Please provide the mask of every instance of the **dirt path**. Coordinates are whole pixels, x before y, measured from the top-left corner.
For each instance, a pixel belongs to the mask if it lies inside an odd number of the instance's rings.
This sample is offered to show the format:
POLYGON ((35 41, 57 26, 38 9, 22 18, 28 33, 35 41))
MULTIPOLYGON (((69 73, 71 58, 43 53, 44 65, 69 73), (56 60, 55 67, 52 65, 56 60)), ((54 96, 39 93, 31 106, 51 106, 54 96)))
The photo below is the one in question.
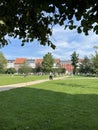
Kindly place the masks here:
MULTIPOLYGON (((45 79, 43 80, 31 81, 32 82, 19 83, 15 84, 7 85, 0 86, 0 91, 4 91, 9 90, 14 88, 25 87, 25 86, 37 84, 45 82, 50 81, 49 79, 45 79)), ((52 80, 64 79, 65 77, 66 76, 62 77, 55 78, 52 80)))

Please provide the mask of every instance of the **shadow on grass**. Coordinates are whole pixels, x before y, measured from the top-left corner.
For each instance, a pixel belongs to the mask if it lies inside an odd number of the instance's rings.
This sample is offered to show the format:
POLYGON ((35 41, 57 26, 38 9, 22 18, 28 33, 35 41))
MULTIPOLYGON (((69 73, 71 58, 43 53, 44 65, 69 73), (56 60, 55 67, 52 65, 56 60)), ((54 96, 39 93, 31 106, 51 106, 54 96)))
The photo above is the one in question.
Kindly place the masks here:
MULTIPOLYGON (((73 83, 55 83, 53 84, 60 85, 60 88, 62 86, 63 87, 65 86, 69 87, 73 87, 78 88, 76 87, 83 88, 87 88, 92 89, 92 88, 92 87, 88 87, 87 86, 83 84, 84 85, 79 84, 75 83, 77 84, 73 83)), ((93 88, 94 89, 97 89, 98 91, 98 87, 94 87, 93 88)), ((98 82, 95 83, 97 83, 96 86, 97 86, 98 82)))
POLYGON ((65 93, 56 92, 48 90, 37 89, 33 88, 18 88, 20 89, 15 89, 8 91, 0 92, 0 130, 98 130, 98 95, 92 94, 78 94, 74 95, 65 93))

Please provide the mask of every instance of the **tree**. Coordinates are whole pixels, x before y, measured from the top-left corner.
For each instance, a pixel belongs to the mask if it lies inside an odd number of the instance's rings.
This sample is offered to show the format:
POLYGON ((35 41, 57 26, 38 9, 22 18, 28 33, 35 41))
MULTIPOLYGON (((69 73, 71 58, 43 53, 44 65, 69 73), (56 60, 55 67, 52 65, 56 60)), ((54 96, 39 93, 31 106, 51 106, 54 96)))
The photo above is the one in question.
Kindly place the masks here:
POLYGON ((4 56, 3 53, 0 52, 0 72, 1 74, 4 70, 7 64, 7 60, 4 56))
POLYGON ((22 74, 27 74, 32 72, 32 68, 26 64, 22 65, 19 69, 18 72, 22 74))
POLYGON ((94 67, 92 62, 91 59, 90 59, 86 56, 85 56, 83 61, 79 68, 79 72, 81 73, 85 73, 85 74, 89 73, 93 73, 94 71, 94 67))
POLYGON ((42 64, 40 63, 36 63, 36 70, 35 68, 36 72, 37 73, 38 73, 42 71, 42 64))
POLYGON ((61 74, 66 72, 65 68, 62 68, 60 63, 56 63, 55 67, 54 68, 54 76, 56 73, 61 74))
POLYGON ((97 74, 98 74, 98 51, 97 53, 96 51, 95 56, 92 56, 92 60, 94 65, 94 69, 97 74))
POLYGON ((78 57, 79 55, 74 51, 71 56, 72 65, 74 66, 73 73, 74 75, 76 72, 78 60, 78 57))
POLYGON ((52 27, 57 24, 65 26, 65 30, 67 26, 71 30, 75 28, 76 28, 78 33, 84 32, 88 36, 88 32, 92 29, 97 35, 98 33, 98 2, 93 0, 45 0, 14 0, 14 3, 13 0, 1 0, 0 3, 0 38, 1 46, 3 46, 9 43, 9 41, 6 36, 7 35, 15 38, 17 37, 22 40, 22 45, 26 42, 31 42, 35 39, 36 39, 41 43, 39 44, 45 45, 47 44, 53 48, 55 48, 55 46, 49 39, 52 34, 52 27), (75 21, 79 21, 77 25, 75 21))
MULTIPOLYGON (((54 68, 54 71, 59 74, 65 74, 66 70, 67 69, 63 68, 59 67, 61 68, 54 68)), ((55 73, 54 72, 54 74, 55 74, 55 73)))
POLYGON ((53 57, 51 53, 47 53, 43 58, 42 67, 43 71, 46 72, 53 71, 53 67, 54 61, 53 57))
POLYGON ((4 69, 2 63, 0 63, 0 73, 4 73, 4 69))
POLYGON ((12 74, 16 73, 16 72, 15 68, 9 68, 4 72, 8 74, 12 74))

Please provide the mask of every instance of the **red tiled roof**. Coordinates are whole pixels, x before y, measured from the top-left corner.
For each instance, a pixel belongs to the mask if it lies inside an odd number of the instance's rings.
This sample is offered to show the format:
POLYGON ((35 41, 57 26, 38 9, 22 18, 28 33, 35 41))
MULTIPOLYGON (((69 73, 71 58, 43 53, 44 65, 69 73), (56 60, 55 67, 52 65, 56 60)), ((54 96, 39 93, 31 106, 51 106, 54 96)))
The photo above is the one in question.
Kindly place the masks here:
POLYGON ((77 61, 82 63, 84 60, 85 59, 77 59, 79 60, 77 61))
MULTIPOLYGON (((43 59, 36 59, 35 62, 38 63, 42 63, 43 59)), ((55 59, 55 61, 54 59, 55 63, 60 63, 60 59, 55 59)))
POLYGON ((73 65, 69 64, 62 64, 62 66, 61 64, 62 68, 64 68, 69 72, 70 72, 74 69, 73 65))
POLYGON ((60 63, 60 59, 54 59, 55 64, 56 63, 60 63))
POLYGON ((43 59, 37 59, 36 58, 35 63, 42 63, 43 59))
POLYGON ((24 64, 26 60, 26 58, 16 58, 15 62, 13 63, 18 64, 24 64))

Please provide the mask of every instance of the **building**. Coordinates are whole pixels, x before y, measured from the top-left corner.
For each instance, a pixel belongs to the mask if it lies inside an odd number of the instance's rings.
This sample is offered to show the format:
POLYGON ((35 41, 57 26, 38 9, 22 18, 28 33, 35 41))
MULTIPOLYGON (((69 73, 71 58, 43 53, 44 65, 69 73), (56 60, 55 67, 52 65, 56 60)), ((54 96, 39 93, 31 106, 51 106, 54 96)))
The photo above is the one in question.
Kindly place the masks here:
POLYGON ((72 74, 73 73, 73 69, 74 69, 73 65, 69 64, 62 64, 62 66, 61 64, 62 68, 66 69, 66 74, 72 74))
POLYGON ((14 68, 14 64, 15 60, 8 60, 7 67, 8 68, 14 68))
MULTIPOLYGON (((23 65, 26 64, 32 68, 35 68, 41 65, 43 60, 44 59, 39 58, 37 59, 33 59, 21 58, 17 58, 14 60, 8 60, 7 68, 15 68, 18 73, 18 69, 23 65)), ((71 61, 69 60, 61 60, 58 58, 59 59, 54 59, 54 63, 53 68, 57 68, 61 67, 65 69, 66 69, 66 73, 69 74, 73 73, 73 68, 75 68, 71 65, 71 61)))
POLYGON ((35 59, 26 59, 26 64, 31 67, 34 68, 36 67, 35 63, 35 59))
POLYGON ((59 68, 61 66, 60 61, 60 59, 54 59, 54 63, 53 68, 59 68))
POLYGON ((35 59, 35 67, 40 67, 43 61, 43 59, 38 58, 40 59, 35 59))
POLYGON ((14 63, 14 67, 16 70, 17 72, 18 70, 21 66, 25 64, 27 59, 25 58, 16 58, 15 62, 14 63))

